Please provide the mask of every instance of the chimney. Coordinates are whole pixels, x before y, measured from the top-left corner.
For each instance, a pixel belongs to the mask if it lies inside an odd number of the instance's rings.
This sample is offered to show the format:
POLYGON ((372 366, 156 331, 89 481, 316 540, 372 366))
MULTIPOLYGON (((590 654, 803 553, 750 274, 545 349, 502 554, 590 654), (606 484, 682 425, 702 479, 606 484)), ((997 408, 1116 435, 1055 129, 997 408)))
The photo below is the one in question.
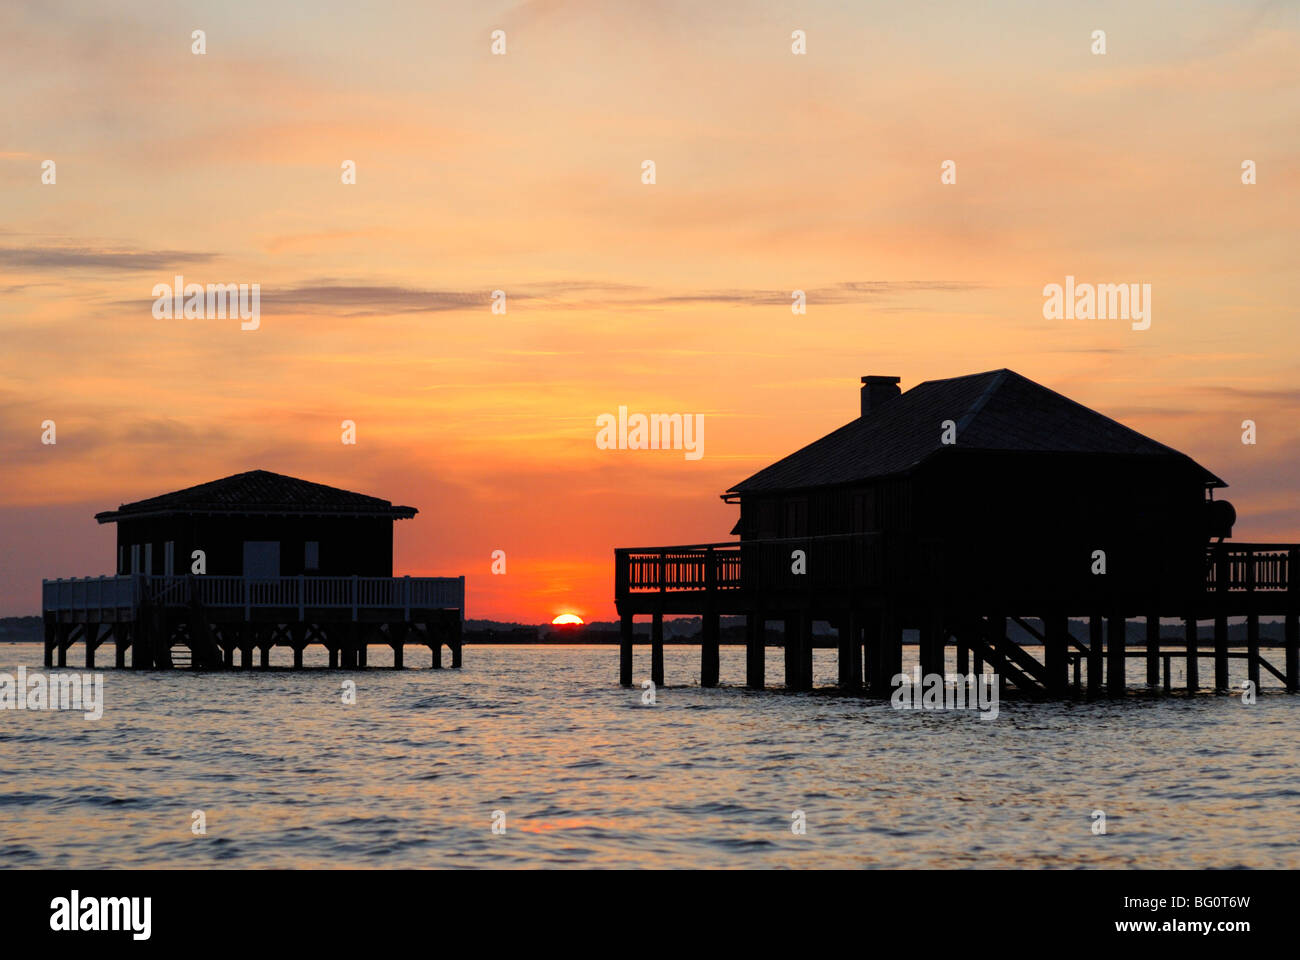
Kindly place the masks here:
POLYGON ((894 376, 862 376, 861 381, 861 416, 864 417, 891 399, 900 396, 901 392, 899 387, 900 377, 894 376))

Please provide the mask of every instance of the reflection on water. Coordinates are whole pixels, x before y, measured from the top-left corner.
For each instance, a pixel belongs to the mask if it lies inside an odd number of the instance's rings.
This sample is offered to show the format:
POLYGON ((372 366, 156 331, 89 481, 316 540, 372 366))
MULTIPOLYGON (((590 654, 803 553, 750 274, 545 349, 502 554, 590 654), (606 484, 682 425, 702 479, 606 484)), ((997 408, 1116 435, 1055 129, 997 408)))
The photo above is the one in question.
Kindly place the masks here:
MULTIPOLYGON (((0 712, 0 867, 528 867, 544 865, 678 867, 1300 867, 1300 699, 1266 689, 1254 706, 1213 694, 1067 704, 1002 703, 998 720, 981 722, 975 712, 903 712, 880 703, 835 695, 744 691, 744 648, 722 649, 723 688, 699 690, 697 648, 666 649, 667 682, 653 708, 617 684, 617 648, 467 648, 464 671, 430 671, 424 651, 409 650, 406 671, 385 671, 392 654, 375 646, 366 672, 274 671, 207 675, 105 671, 105 716, 96 723, 73 714, 0 712), (357 681, 357 705, 340 703, 345 678, 357 681), (1105 810, 1108 835, 1093 836, 1091 812, 1105 810), (190 833, 195 809, 206 815, 207 837, 190 833), (806 835, 791 833, 791 814, 806 814, 806 835), (505 835, 491 832, 495 810, 505 811, 505 835)), ((0 670, 40 669, 40 645, 0 646, 0 670)), ((834 651, 816 651, 816 682, 830 686, 836 675, 834 651)), ((781 678, 781 650, 768 653, 768 678, 781 678)), ((637 649, 636 677, 648 675, 648 654, 637 649)), ((323 665, 324 651, 309 647, 308 662, 323 665)), ((1134 659, 1129 674, 1137 683, 1145 666, 1134 659)))

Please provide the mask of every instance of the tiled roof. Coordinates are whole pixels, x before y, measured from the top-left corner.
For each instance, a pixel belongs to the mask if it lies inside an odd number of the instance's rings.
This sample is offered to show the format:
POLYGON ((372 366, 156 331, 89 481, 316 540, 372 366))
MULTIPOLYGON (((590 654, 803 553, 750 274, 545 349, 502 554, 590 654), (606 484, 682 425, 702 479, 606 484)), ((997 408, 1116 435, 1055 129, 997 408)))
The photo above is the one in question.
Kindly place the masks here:
POLYGON ((291 515, 360 514, 406 518, 414 516, 417 508, 393 505, 390 501, 263 470, 254 470, 143 500, 121 505, 118 510, 101 512, 95 518, 102 523, 143 515, 179 513, 273 514, 291 515))
POLYGON ((846 483, 904 473, 944 450, 1161 456, 1182 458, 1201 471, 1206 482, 1220 487, 1227 484, 1184 455, 1012 371, 1004 369, 947 379, 926 381, 798 451, 774 463, 729 489, 729 493, 788 490, 846 483), (946 420, 956 421, 956 445, 947 447, 941 443, 941 423, 946 420))

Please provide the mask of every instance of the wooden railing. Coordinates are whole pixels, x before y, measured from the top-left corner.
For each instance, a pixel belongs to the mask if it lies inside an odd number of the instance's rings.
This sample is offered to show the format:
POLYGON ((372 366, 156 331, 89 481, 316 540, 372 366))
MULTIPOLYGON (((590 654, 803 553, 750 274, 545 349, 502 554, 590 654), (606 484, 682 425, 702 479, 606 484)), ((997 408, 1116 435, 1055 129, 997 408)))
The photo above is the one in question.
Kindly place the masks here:
POLYGON ((1211 545, 1208 549, 1205 588, 1211 592, 1285 591, 1289 589, 1292 577, 1300 566, 1300 546, 1287 544, 1239 543, 1211 545))
POLYGON ((324 608, 356 610, 360 608, 412 609, 464 609, 464 578, 392 577, 329 577, 303 576, 260 579, 226 576, 125 576, 47 580, 41 585, 44 611, 128 609, 142 605, 185 606, 195 600, 204 607, 235 608, 324 608))
POLYGON ((873 589, 883 586, 891 574, 885 563, 883 535, 874 533, 813 537, 773 539, 642 548, 620 548, 615 551, 617 597, 655 593, 873 589))

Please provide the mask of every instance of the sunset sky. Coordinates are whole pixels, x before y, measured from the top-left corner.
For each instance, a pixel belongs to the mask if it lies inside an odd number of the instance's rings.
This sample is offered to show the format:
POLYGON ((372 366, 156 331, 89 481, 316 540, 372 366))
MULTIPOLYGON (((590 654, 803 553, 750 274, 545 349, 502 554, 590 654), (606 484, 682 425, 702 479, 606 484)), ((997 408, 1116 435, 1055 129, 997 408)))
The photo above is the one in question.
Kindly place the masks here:
POLYGON ((469 617, 540 622, 569 611, 589 620, 612 618, 614 547, 726 540, 737 513, 717 496, 740 479, 856 416, 860 375, 900 375, 904 390, 920 381, 1007 366, 1187 453, 1229 482, 1241 539, 1300 539, 1300 270, 1300 17, 1296 3, 788 3, 777 12, 738 2, 340 3, 81 3, 8 1, 0 18, 0 616, 40 613, 40 578, 111 573, 114 531, 91 516, 121 503, 260 467, 418 506, 419 517, 396 525, 396 573, 467 576, 469 617), (261 284, 261 329, 241 332, 238 320, 155 320, 150 290, 180 274, 189 282, 261 284), (1078 281, 1152 284, 1152 327, 1134 332, 1126 320, 1044 320, 1044 285, 1078 281), (632 411, 705 415, 705 452, 597 450, 595 418, 622 405, 632 411), (493 550, 507 551, 507 575, 489 574, 493 550), (794 289, 807 291, 807 316, 791 315, 794 289), (357 422, 357 445, 340 443, 342 420, 357 422), (1245 418, 1257 421, 1258 445, 1240 442, 1245 418), (506 291, 508 314, 490 312, 492 290, 506 291), (40 443, 44 419, 57 422, 57 445, 40 443), (793 30, 807 32, 807 55, 791 54, 793 30), (495 29, 507 32, 507 55, 490 54, 495 29), (1242 185, 1242 161, 1256 161, 1258 184, 1242 185), (206 30, 206 55, 190 53, 194 29, 206 30), (957 184, 940 184, 943 161, 956 162, 957 184), (357 184, 341 184, 343 161, 356 161, 357 184), (642 184, 642 161, 655 160, 657 183, 642 184), (56 161, 57 183, 41 183, 43 161, 56 161), (1097 29, 1106 31, 1107 54, 1089 52, 1097 29))

